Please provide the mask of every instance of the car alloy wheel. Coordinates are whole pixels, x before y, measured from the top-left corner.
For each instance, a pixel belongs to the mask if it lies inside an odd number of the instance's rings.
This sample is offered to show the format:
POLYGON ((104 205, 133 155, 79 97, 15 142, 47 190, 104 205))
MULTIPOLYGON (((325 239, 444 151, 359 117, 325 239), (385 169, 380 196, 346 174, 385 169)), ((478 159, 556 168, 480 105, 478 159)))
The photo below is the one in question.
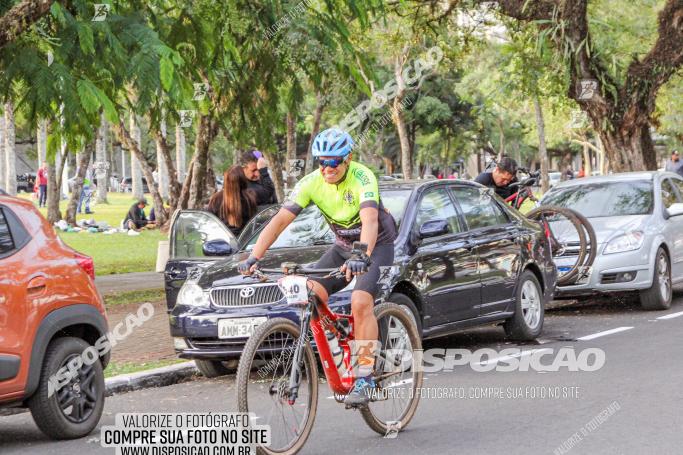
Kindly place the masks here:
POLYGON ((658 280, 661 296, 664 301, 668 300, 670 296, 671 290, 671 280, 669 274, 668 266, 668 262, 666 257, 664 253, 660 253, 658 257, 658 280))
MULTIPOLYGON (((94 383, 95 373, 93 366, 84 364, 79 369, 74 378, 57 392, 57 399, 59 407, 65 418, 71 422, 79 424, 86 421, 92 414, 97 404, 97 394, 96 387, 94 383)), ((77 355, 72 355, 64 360, 61 367, 65 367, 77 355)))
POLYGON ((522 288, 521 297, 521 307, 525 323, 527 324, 529 328, 534 329, 537 327, 540 321, 541 305, 541 299, 539 291, 536 285, 531 281, 525 281, 522 288))

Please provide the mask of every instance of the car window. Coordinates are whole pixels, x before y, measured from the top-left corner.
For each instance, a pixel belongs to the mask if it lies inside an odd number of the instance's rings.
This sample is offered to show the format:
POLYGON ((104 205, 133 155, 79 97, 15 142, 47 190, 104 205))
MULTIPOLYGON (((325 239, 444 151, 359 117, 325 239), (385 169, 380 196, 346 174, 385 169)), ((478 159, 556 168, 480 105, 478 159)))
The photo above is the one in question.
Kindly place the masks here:
POLYGON ((662 181, 661 189, 662 199, 665 208, 668 208, 675 203, 678 202, 677 197, 676 191, 673 186, 669 179, 667 179, 662 181))
POLYGON ((2 209, 0 209, 0 257, 6 255, 14 250, 15 248, 14 242, 11 234, 7 220, 5 217, 2 209))
MULTIPOLYGON (((305 247, 320 244, 330 244, 334 243, 334 234, 320 211, 315 205, 311 204, 303 210, 294 220, 279 236, 269 249, 300 247, 305 247)), ((245 250, 250 251, 257 241, 260 231, 252 236, 244 247, 245 250)))
POLYGON ((544 205, 556 205, 574 210, 589 218, 634 215, 642 215, 652 213, 653 207, 653 186, 652 181, 642 180, 631 180, 629 181, 612 181, 589 183, 567 186, 559 188, 555 187, 544 196, 541 202, 544 205))
POLYGON ((450 228, 450 232, 454 233, 462 231, 459 224, 457 211, 450 197, 446 188, 438 188, 430 191, 424 195, 420 203, 416 218, 416 225, 419 229, 426 221, 440 220, 444 220, 448 222, 450 228))
POLYGON ((670 181, 673 182, 674 186, 677 187, 679 194, 679 202, 683 202, 683 179, 671 178, 670 181))
POLYGON ((456 199, 462 210, 469 228, 474 229, 507 224, 509 220, 502 210, 488 193, 486 189, 473 187, 457 187, 453 189, 456 199))
POLYGON ((204 257, 203 249, 203 245, 206 241, 221 239, 227 241, 234 249, 238 248, 233 234, 229 232, 220 220, 208 212, 192 211, 178 213, 173 225, 173 243, 171 251, 171 258, 197 258, 204 257))
POLYGON ((381 200, 383 205, 394 218, 398 226, 400 226, 401 222, 407 203, 412 192, 412 190, 386 190, 381 192, 381 200))

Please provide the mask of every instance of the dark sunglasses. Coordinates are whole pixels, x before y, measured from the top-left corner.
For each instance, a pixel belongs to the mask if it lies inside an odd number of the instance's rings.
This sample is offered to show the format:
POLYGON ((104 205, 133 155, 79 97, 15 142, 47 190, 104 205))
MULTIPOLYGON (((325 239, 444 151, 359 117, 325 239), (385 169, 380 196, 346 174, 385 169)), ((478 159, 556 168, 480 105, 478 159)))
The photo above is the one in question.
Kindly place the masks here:
POLYGON ((326 160, 322 159, 318 159, 319 166, 323 169, 326 167, 330 167, 334 169, 336 168, 343 163, 345 159, 343 158, 338 158, 334 159, 328 159, 326 160))

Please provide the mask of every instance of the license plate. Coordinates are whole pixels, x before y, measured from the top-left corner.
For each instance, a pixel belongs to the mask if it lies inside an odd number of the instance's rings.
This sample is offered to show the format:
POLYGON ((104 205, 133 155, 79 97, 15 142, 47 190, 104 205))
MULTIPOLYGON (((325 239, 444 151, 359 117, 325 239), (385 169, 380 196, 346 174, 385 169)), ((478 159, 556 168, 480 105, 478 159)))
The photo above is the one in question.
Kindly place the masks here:
POLYGON ((242 338, 251 336, 258 325, 266 321, 267 317, 256 317, 252 318, 224 319, 218 319, 218 339, 242 338))

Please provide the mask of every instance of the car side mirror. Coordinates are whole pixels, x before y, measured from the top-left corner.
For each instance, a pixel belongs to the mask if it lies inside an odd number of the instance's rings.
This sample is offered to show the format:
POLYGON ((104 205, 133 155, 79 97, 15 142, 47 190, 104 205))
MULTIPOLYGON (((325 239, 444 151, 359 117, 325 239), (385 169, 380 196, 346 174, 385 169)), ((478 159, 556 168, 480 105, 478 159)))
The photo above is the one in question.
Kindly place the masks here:
POLYGON ((667 209, 665 209, 665 213, 668 215, 666 218, 678 216, 683 215, 683 203, 674 203, 667 209))
POLYGON ((422 225, 419 230, 419 238, 422 239, 439 236, 446 234, 450 232, 450 228, 446 220, 431 220, 433 221, 428 221, 423 224, 422 225))
POLYGON ((205 242, 203 245, 202 249, 205 256, 229 256, 234 253, 233 249, 229 243, 225 240, 221 239, 216 239, 205 242))

